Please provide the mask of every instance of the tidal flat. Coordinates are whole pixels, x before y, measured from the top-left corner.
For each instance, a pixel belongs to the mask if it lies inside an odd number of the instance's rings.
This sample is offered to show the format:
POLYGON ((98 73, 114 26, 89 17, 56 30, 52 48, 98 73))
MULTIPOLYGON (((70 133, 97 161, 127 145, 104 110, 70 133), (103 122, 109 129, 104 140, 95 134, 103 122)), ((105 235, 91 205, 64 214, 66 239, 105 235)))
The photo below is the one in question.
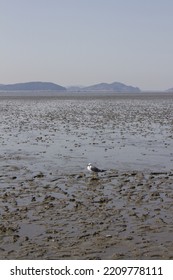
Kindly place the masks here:
POLYGON ((45 97, 27 96, 23 97, 0 96, 0 141, 1 145, 0 164, 0 259, 173 259, 173 221, 172 217, 173 209, 173 94, 148 94, 112 95, 91 96, 90 94, 45 97), (102 169, 107 169, 104 173, 94 176, 87 171, 86 167, 89 161, 102 169))

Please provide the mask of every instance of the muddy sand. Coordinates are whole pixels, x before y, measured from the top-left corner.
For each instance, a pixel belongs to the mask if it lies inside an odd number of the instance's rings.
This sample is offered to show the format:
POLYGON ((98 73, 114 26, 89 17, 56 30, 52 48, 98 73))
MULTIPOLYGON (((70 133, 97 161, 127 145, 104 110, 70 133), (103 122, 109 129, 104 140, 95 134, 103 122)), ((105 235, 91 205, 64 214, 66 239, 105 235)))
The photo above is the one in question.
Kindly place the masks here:
POLYGON ((173 259, 173 101, 173 95, 149 95, 131 96, 89 97, 55 97, 45 98, 0 97, 0 139, 1 145, 0 166, 0 259, 173 259), (108 171, 93 177, 86 169, 87 162, 91 162, 108 171))

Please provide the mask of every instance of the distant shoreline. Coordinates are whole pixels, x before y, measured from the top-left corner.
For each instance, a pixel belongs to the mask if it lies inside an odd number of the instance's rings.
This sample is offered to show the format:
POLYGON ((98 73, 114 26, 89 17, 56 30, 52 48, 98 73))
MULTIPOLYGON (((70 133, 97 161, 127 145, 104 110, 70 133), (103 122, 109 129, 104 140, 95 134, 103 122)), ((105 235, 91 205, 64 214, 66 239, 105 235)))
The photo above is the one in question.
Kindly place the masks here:
POLYGON ((132 92, 126 93, 128 92, 122 93, 124 92, 99 91, 101 92, 95 91, 72 91, 74 92, 68 91, 59 91, 51 90, 53 91, 47 90, 36 90, 10 91, 4 91, 0 90, 0 98, 3 97, 46 97, 48 98, 52 97, 71 98, 79 97, 77 98, 89 97, 94 98, 94 97, 98 98, 115 97, 138 97, 151 96, 160 97, 173 96, 173 92, 163 91, 141 91, 140 93, 132 92))

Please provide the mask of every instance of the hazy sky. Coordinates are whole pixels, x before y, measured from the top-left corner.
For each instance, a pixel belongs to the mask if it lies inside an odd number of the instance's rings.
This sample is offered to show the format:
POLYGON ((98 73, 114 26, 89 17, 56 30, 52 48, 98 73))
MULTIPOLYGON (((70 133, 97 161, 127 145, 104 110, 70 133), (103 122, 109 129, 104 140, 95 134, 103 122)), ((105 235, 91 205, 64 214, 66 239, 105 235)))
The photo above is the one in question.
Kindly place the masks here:
POLYGON ((161 90, 173 87, 173 0, 0 0, 0 84, 33 81, 47 81, 54 82, 63 86, 76 85, 89 85, 101 82, 112 82, 117 81, 130 85, 137 86, 144 90, 150 89, 155 90, 161 90))

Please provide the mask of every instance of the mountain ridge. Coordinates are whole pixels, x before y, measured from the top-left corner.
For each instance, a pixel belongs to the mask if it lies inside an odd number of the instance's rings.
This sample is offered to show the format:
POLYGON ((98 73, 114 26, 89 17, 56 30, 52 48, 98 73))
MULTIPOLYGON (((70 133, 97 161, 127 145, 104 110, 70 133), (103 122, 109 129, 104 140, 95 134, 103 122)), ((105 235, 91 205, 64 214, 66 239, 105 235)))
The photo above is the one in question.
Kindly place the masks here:
POLYGON ((92 85, 87 87, 84 87, 80 90, 85 91, 108 91, 122 93, 126 93, 130 92, 139 93, 142 91, 137 87, 126 85, 122 83, 118 82, 114 82, 112 83, 100 83, 92 85))
POLYGON ((0 90, 7 91, 21 91, 19 90, 28 91, 37 91, 42 90, 59 91, 66 91, 66 88, 61 86, 54 83, 49 82, 45 82, 35 81, 35 82, 17 83, 13 84, 9 84, 3 85, 5 84, 0 84, 0 90))
POLYGON ((173 88, 170 88, 165 91, 168 92, 172 93, 173 92, 173 88))
MULTIPOLYGON (((9 84, 0 84, 0 91, 48 91, 77 92, 94 92, 98 93, 101 92, 122 93, 139 93, 144 92, 138 87, 136 87, 119 82, 106 83, 104 82, 99 83, 88 86, 75 86, 65 87, 51 82, 31 81, 32 82, 28 82, 9 84)), ((173 88, 171 88, 163 90, 163 92, 173 92, 173 88)))

